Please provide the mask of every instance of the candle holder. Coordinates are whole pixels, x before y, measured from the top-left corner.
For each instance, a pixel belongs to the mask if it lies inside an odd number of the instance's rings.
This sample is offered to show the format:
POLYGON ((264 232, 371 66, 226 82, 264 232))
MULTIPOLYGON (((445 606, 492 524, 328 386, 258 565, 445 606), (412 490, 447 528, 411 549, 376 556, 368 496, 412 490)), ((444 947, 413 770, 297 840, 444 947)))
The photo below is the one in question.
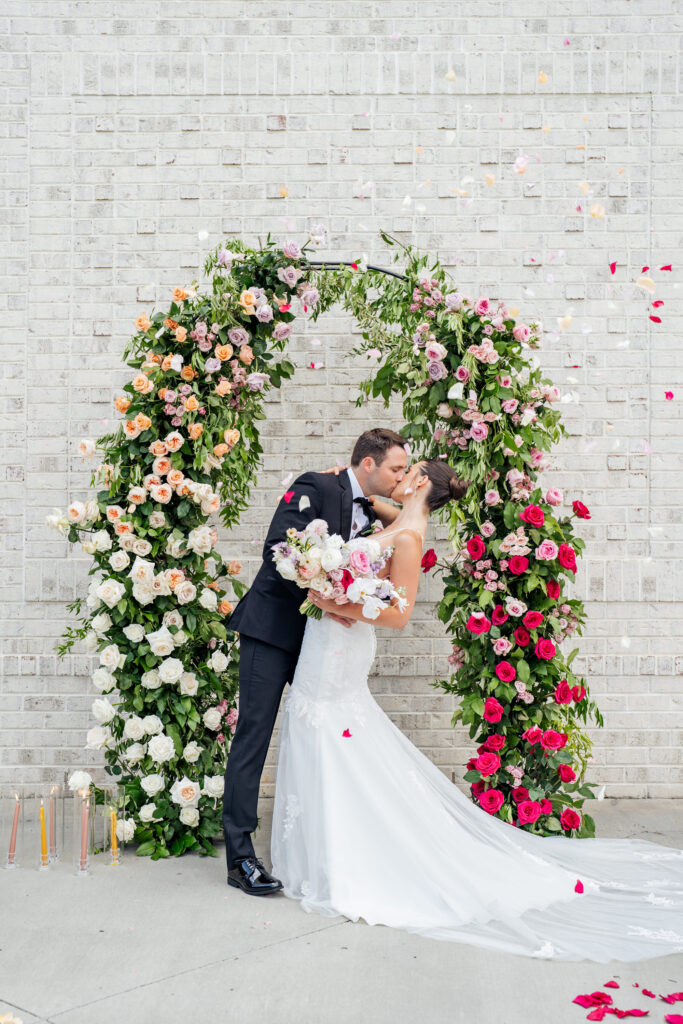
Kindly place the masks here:
POLYGON ((4 868, 11 870, 19 866, 22 862, 24 846, 24 788, 20 784, 5 788, 0 794, 0 841, 2 845, 4 868))
POLYGON ((78 876, 90 876, 90 853, 92 848, 91 835, 91 818, 94 807, 93 791, 89 788, 76 790, 73 794, 72 805, 72 856, 74 868, 78 876))
POLYGON ((113 785, 104 789, 105 799, 105 816, 108 821, 109 843, 108 847, 109 853, 108 866, 117 867, 121 865, 125 841, 121 822, 125 820, 125 809, 126 799, 125 788, 113 785))
POLYGON ((48 827, 48 859, 51 864, 57 863, 63 856, 65 823, 64 818, 64 787, 58 783, 51 783, 47 789, 48 827))

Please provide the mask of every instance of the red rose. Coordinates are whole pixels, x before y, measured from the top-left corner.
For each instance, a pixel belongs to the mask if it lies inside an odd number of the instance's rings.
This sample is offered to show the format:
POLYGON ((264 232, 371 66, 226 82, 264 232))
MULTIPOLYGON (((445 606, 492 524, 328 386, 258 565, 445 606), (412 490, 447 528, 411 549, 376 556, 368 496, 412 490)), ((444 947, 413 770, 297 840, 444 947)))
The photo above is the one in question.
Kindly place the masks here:
POLYGON ((536 527, 541 527, 544 523, 544 512, 539 506, 531 504, 518 513, 521 519, 531 526, 536 527))
POLYGON ((564 830, 573 830, 578 828, 581 823, 581 817, 573 808, 565 808, 560 817, 560 821, 561 825, 564 830))
POLYGON ((560 584, 555 579, 550 579, 546 581, 546 586, 547 596, 553 600, 559 598, 561 591, 560 584))
POLYGON ((486 550, 485 542, 479 535, 475 535, 468 540, 466 546, 469 554, 472 560, 476 561, 482 558, 486 550))
POLYGON ((493 723, 500 721, 502 717, 504 709, 503 707, 495 697, 488 697, 485 702, 485 707, 483 716, 486 721, 493 723))
POLYGON ((526 800, 518 804, 517 808, 519 823, 522 824, 533 823, 538 819, 542 812, 540 804, 536 801, 526 800))
POLYGON ((558 774, 563 782, 573 782, 576 778, 576 773, 570 765, 564 764, 558 765, 558 774))
POLYGON ((425 553, 422 559, 421 566, 424 573, 426 573, 437 563, 437 557, 434 549, 428 549, 425 553))
POLYGON ((495 670, 496 674, 501 681, 510 682, 516 678, 516 670, 510 662, 503 660, 497 664, 495 670))
POLYGON ((528 611, 523 617, 522 621, 523 621, 525 627, 529 629, 534 629, 541 625, 544 620, 544 617, 542 613, 535 611, 528 611))
POLYGON ((586 692, 584 686, 575 685, 571 689, 572 694, 574 701, 578 702, 584 699, 586 692))
POLYGON ((491 620, 494 625, 499 625, 504 623, 509 617, 508 613, 504 609, 503 605, 499 604, 494 607, 491 617, 491 620))
POLYGON ((535 649, 535 654, 537 658, 547 660, 552 659, 556 652, 556 648, 553 642, 549 639, 545 638, 541 638, 536 642, 535 649))
POLYGON ((490 814, 495 814, 500 808, 504 802, 504 795, 500 790, 494 789, 489 789, 478 796, 479 803, 482 808, 490 814))
POLYGON ((498 751, 502 749, 506 742, 506 737, 502 734, 491 734, 486 740, 484 746, 491 751, 498 751))
POLYGON ((475 634, 482 634, 489 631, 491 624, 490 622, 482 612, 477 614, 472 614, 466 624, 466 628, 475 634))
POLYGON ((486 752, 476 759, 475 768, 485 777, 496 773, 500 767, 501 761, 499 757, 494 753, 490 752, 486 752))
POLYGON ((534 745, 542 739, 543 731, 537 726, 533 726, 528 729, 522 734, 522 738, 526 740, 529 744, 534 745))
POLYGON ((545 815, 552 813, 552 804, 550 800, 544 797, 540 802, 541 813, 545 815))
POLYGON ((558 558, 561 565, 565 568, 575 573, 577 569, 575 552, 571 545, 561 544, 558 550, 558 558))
POLYGON ((527 645, 530 641, 530 635, 527 629, 523 627, 517 627, 514 631, 514 637, 518 645, 523 647, 527 645))
POLYGON ((591 515, 588 509, 581 501, 575 500, 572 504, 572 508, 574 513, 578 518, 585 519, 591 519, 591 515))
POLYGON ((474 796, 478 797, 485 789, 486 784, 482 781, 478 781, 471 784, 471 789, 474 796))
POLYGON ((508 567, 511 573, 518 575, 526 572, 529 564, 528 559, 524 556, 515 555, 510 558, 508 562, 508 567))
POLYGON ((345 592, 354 580, 353 574, 348 570, 344 569, 341 582, 342 586, 345 592))
POLYGON ((473 757, 468 760, 468 761, 466 766, 468 771, 474 769, 476 765, 476 759, 477 758, 473 757))
POLYGON ((529 795, 529 792, 527 788, 523 786, 519 786, 511 790, 512 800, 513 798, 514 802, 519 804, 523 801, 528 799, 529 795))
POLYGON ((559 704, 568 704, 572 702, 573 696, 573 692, 566 679, 562 681, 557 685, 554 696, 555 702, 559 704))
POLYGON ((547 729, 540 737, 540 743, 544 750, 551 751, 558 750, 564 747, 567 741, 567 735, 563 734, 551 729, 547 729))

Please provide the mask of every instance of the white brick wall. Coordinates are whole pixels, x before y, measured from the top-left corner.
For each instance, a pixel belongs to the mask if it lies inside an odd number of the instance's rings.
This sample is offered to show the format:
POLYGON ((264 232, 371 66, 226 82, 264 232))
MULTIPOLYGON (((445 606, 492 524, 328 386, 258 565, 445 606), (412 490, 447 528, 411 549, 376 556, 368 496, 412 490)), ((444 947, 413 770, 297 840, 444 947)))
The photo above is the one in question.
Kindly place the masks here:
MULTIPOLYGON (((673 0, 648 0, 647 8, 614 0, 464 3, 460 0, 236 2, 232 0, 94 0, 6 0, 0 22, 4 43, 0 56, 2 221, 3 429, 1 523, 4 595, 0 781, 39 780, 78 763, 100 764, 81 749, 89 719, 88 657, 57 660, 52 648, 66 621, 65 603, 83 590, 88 562, 43 526, 46 511, 84 493, 90 472, 73 452, 80 436, 100 434, 113 421, 111 397, 126 377, 119 357, 135 316, 196 275, 207 249, 225 235, 303 239, 312 221, 327 222, 330 241, 322 257, 387 259, 376 234, 380 226, 439 255, 465 291, 504 299, 554 329, 557 317, 574 312, 569 330, 546 340, 540 359, 558 385, 581 399, 563 407, 570 436, 557 452, 549 480, 593 509, 577 590, 589 603, 581 660, 607 722, 595 735, 594 779, 606 782, 608 796, 683 796, 681 658, 680 412, 683 396, 680 343, 674 324, 680 265, 680 19, 673 0), (633 286, 643 266, 671 263, 673 274, 655 271, 655 297, 633 286), (663 298, 661 326, 646 319, 651 298, 663 298), (519 153, 530 156, 525 175, 512 170, 519 153), (604 221, 587 214, 594 200, 606 206, 604 221)), ((355 329, 346 317, 332 314, 295 338, 299 376, 269 402, 264 465, 252 509, 225 547, 255 569, 261 538, 286 472, 331 465, 366 425, 400 422, 399 409, 352 405, 365 362, 347 356, 355 329), (312 357, 326 363, 318 372, 306 367, 312 357)), ((443 633, 431 610, 438 585, 425 578, 420 607, 405 632, 381 638, 372 689, 388 714, 446 773, 459 772, 472 747, 467 736, 450 728, 453 699, 428 685, 445 670, 443 633)), ((262 783, 264 796, 273 792, 275 742, 262 783)))

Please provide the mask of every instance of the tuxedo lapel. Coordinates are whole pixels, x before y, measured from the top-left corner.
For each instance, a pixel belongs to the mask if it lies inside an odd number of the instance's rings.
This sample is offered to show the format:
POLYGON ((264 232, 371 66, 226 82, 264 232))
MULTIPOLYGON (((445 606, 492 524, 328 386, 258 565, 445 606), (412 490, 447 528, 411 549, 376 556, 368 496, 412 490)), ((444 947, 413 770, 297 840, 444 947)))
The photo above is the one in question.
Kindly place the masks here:
POLYGON ((340 489, 340 529, 341 535, 345 540, 349 539, 351 532, 353 512, 352 490, 351 483, 347 472, 345 471, 337 477, 340 489))

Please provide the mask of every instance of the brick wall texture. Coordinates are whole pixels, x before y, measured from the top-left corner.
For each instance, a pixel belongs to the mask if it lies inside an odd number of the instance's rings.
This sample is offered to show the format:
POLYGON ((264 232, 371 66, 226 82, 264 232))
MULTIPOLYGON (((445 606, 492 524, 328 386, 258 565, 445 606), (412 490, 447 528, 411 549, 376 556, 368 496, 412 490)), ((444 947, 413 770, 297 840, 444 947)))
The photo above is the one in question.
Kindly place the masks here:
MULTIPOLYGON (((75 451, 80 437, 100 435, 116 421, 111 399, 128 377, 120 358, 135 316, 167 301, 171 288, 200 275, 205 252, 223 237, 298 239, 317 221, 329 229, 320 257, 388 263, 380 227, 439 256, 465 293, 500 298, 544 322, 546 333, 539 360, 562 391, 567 438, 555 449, 547 483, 586 503, 594 515, 581 529, 588 546, 574 591, 587 602, 588 621, 577 660, 605 714, 605 729, 596 731, 591 777, 615 797, 683 797, 681 650, 681 423, 683 358, 674 318, 680 278, 681 198, 681 18, 674 0, 648 0, 646 5, 610 0, 385 0, 262 0, 5 0, 0 18, 0 179, 2 191, 2 424, 2 658, 0 782, 48 780, 79 764, 101 774, 100 755, 82 750, 90 720, 92 656, 77 653, 60 663, 52 649, 68 618, 66 603, 85 589, 90 559, 43 525, 47 512, 87 493, 90 468, 75 451), (656 285, 654 295, 635 284, 645 265, 656 285), (514 162, 529 157, 523 174, 514 162)), ((301 324, 291 347, 299 372, 266 406, 265 454, 252 508, 223 546, 253 577, 264 532, 287 473, 333 466, 367 425, 400 425, 400 406, 353 405, 367 362, 348 354, 358 336, 351 318, 334 309, 320 323, 301 324)), ((419 607, 404 632, 381 631, 371 688, 382 708, 423 752, 458 782, 473 745, 449 723, 455 699, 428 684, 446 671, 447 640, 432 610, 439 582, 424 577, 419 607)), ((275 733, 261 786, 264 799, 272 796, 277 750, 275 733)), ((444 528, 432 526, 430 543, 443 545, 444 528)))

